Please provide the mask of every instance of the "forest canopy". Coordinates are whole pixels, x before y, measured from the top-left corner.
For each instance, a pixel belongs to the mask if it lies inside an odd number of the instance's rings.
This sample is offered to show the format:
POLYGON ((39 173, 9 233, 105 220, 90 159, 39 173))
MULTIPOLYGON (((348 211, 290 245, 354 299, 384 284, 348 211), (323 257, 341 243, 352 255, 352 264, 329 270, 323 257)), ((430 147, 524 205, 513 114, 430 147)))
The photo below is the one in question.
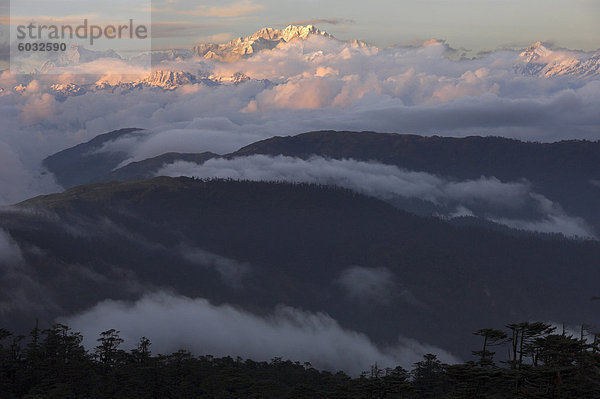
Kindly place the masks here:
POLYGON ((600 363, 599 342, 595 334, 592 342, 582 333, 581 337, 556 332, 556 328, 541 322, 508 324, 504 329, 482 329, 473 333, 481 338, 481 348, 473 351, 473 360, 460 364, 442 364, 434 354, 427 354, 408 371, 401 367, 381 369, 376 363, 359 376, 351 377, 342 371, 334 372, 317 370, 310 364, 275 358, 268 362, 258 362, 248 359, 226 357, 196 356, 183 350, 166 355, 152 353, 150 340, 143 336, 131 351, 120 349, 124 341, 114 329, 101 332, 94 350, 84 349, 82 335, 62 323, 43 330, 36 326, 27 337, 0 328, 0 398, 273 398, 508 398, 519 397, 552 398, 591 398, 600 396, 600 363), (509 350, 507 360, 496 360, 496 353, 500 348, 509 350))

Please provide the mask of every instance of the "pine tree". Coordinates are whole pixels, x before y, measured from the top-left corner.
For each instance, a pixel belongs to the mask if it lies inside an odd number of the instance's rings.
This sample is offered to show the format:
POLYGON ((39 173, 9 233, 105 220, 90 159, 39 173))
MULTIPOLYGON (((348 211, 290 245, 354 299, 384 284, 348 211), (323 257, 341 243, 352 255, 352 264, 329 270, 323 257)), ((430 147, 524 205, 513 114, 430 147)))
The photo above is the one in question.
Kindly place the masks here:
POLYGON ((482 366, 489 366, 493 365, 493 357, 495 354, 495 352, 489 351, 488 348, 503 345, 508 342, 507 335, 505 332, 500 330, 487 328, 476 331, 474 334, 483 337, 483 347, 481 351, 473 351, 472 353, 476 356, 480 356, 479 364, 482 366))

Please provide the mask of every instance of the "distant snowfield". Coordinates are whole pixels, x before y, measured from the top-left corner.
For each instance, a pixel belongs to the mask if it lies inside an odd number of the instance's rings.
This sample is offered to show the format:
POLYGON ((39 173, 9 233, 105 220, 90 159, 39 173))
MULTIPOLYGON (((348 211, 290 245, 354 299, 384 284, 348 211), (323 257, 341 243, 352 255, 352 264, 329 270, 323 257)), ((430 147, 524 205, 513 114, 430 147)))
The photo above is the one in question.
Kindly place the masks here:
POLYGON ((260 139, 321 129, 360 130, 452 136, 492 135, 539 141, 552 141, 564 139, 600 139, 600 86, 598 54, 549 49, 538 43, 523 51, 497 51, 475 59, 464 59, 445 42, 431 41, 415 47, 376 48, 357 41, 339 41, 322 32, 301 29, 283 34, 267 30, 210 51, 192 49, 154 54, 156 73, 149 77, 114 74, 111 70, 123 70, 121 63, 129 63, 134 74, 136 60, 124 60, 118 57, 94 58, 88 51, 85 64, 57 66, 59 75, 15 76, 6 71, 0 75, 0 113, 3 123, 0 136, 0 204, 12 203, 38 194, 61 190, 40 168, 40 161, 48 155, 90 139, 99 134, 125 127, 151 128, 153 137, 142 150, 134 148, 135 156, 148 157, 171 151, 201 152, 205 151, 228 152, 260 139))

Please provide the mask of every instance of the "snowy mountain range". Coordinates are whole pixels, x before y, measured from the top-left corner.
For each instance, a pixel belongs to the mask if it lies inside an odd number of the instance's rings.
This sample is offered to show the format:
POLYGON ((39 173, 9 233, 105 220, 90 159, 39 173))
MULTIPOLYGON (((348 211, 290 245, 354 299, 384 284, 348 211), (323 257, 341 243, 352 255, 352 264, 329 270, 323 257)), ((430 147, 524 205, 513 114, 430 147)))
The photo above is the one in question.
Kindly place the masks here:
POLYGON ((600 53, 596 53, 590 57, 586 57, 571 51, 554 51, 547 48, 542 43, 538 41, 521 53, 515 66, 515 71, 527 76, 535 76, 548 78, 567 75, 582 78, 600 76, 600 53))
POLYGON ((287 43, 295 39, 304 40, 314 36, 319 36, 330 39, 334 39, 333 36, 325 32, 321 31, 313 25, 299 26, 291 25, 282 30, 271 28, 264 28, 250 36, 246 37, 240 37, 224 44, 203 44, 193 47, 192 51, 194 55, 208 59, 223 61, 235 61, 245 56, 249 56, 263 50, 270 50, 282 43, 287 43))
MULTIPOLYGON (((254 79, 243 71, 234 72, 225 68, 226 73, 211 73, 215 65, 238 61, 298 40, 302 41, 315 38, 334 41, 341 45, 356 48, 369 47, 366 43, 359 41, 342 41, 312 25, 302 26, 290 25, 284 29, 264 28, 247 37, 240 37, 223 44, 202 44, 189 49, 174 49, 154 52, 127 59, 123 58, 113 50, 101 51, 90 50, 79 46, 72 46, 65 52, 48 61, 39 70, 39 74, 47 73, 54 68, 62 68, 79 65, 104 59, 116 60, 136 65, 152 61, 152 73, 145 77, 135 77, 128 81, 111 82, 101 79, 84 84, 71 82, 54 82, 48 85, 50 93, 60 100, 98 90, 128 90, 142 88, 173 90, 185 85, 196 84, 204 84, 210 86, 229 84, 237 85, 254 79)), ((513 69, 517 75, 541 78, 569 77, 577 79, 596 78, 600 76, 600 52, 592 53, 560 49, 552 50, 538 41, 518 54, 514 54, 513 69)), ((12 93, 21 94, 26 91, 26 84, 21 83, 11 88, 3 87, 0 96, 12 93)), ((267 85, 273 85, 270 81, 260 80, 267 85)))
MULTIPOLYGON (((342 41, 312 25, 301 26, 290 25, 283 29, 278 29, 267 27, 261 29, 250 36, 240 37, 223 44, 211 43, 201 44, 190 49, 172 49, 140 55, 127 60, 134 64, 146 63, 149 56, 154 70, 168 69, 157 65, 172 62, 180 62, 197 58, 218 62, 233 62, 249 57, 265 50, 272 50, 285 43, 319 37, 347 44, 354 47, 369 47, 367 43, 358 40, 342 41)), ((571 76, 579 78, 600 77, 600 52, 592 53, 567 50, 551 50, 538 41, 519 54, 516 58, 514 68, 515 72, 522 75, 549 78, 560 76, 571 76)), ((39 73, 47 73, 52 69, 73 66, 104 59, 124 60, 115 50, 97 51, 74 45, 68 48, 66 52, 59 54, 54 58, 45 62, 39 70, 39 73)), ((145 82, 138 82, 153 87, 161 87, 169 90, 194 81, 183 72, 172 72, 176 75, 168 76, 163 73, 149 77, 145 82)), ((224 79, 234 82, 236 79, 224 79)))
POLYGON ((179 71, 166 71, 161 70, 153 72, 148 78, 141 81, 140 83, 149 87, 162 88, 168 90, 174 89, 183 85, 195 83, 197 80, 196 76, 192 75, 191 73, 179 71))
MULTIPOLYGON (((49 86, 49 92, 55 96, 57 100, 63 101, 72 96, 79 96, 90 92, 94 92, 103 90, 118 91, 122 93, 137 89, 149 88, 168 91, 173 90, 186 85, 197 84, 208 86, 231 85, 237 85, 256 79, 253 79, 241 72, 237 72, 229 76, 216 77, 210 76, 198 76, 188 72, 182 71, 156 70, 152 74, 145 78, 129 82, 120 81, 116 83, 112 83, 108 81, 102 80, 90 84, 58 83, 49 86)), ((8 90, 0 87, 0 96, 12 93, 19 94, 23 94, 27 92, 28 86, 21 83, 8 90)), ((274 84, 267 80, 255 80, 267 86, 271 86, 274 84)))
MULTIPOLYGON (((283 29, 266 27, 249 36, 237 38, 226 43, 219 44, 213 43, 201 44, 190 49, 174 49, 154 52, 137 56, 129 60, 135 64, 146 62, 150 56, 154 70, 168 69, 158 65, 172 62, 180 62, 197 58, 218 62, 233 62, 249 57, 265 50, 272 50, 285 43, 317 37, 348 44, 354 47, 368 47, 367 43, 357 40, 343 42, 326 32, 320 30, 314 25, 299 26, 290 25, 283 29)), ((568 50, 551 50, 538 41, 519 54, 516 58, 514 68, 515 72, 522 75, 549 78, 560 76, 570 76, 580 78, 600 77, 600 51, 593 54, 568 50)), ((105 58, 124 60, 115 50, 96 51, 73 45, 65 52, 48 61, 39 69, 39 73, 47 73, 52 69, 77 65, 105 58)), ((143 82, 137 82, 152 87, 160 87, 170 90, 185 84, 194 83, 185 72, 172 72, 176 75, 154 74, 143 82)), ((235 79, 224 79, 236 83, 240 83, 235 79)))

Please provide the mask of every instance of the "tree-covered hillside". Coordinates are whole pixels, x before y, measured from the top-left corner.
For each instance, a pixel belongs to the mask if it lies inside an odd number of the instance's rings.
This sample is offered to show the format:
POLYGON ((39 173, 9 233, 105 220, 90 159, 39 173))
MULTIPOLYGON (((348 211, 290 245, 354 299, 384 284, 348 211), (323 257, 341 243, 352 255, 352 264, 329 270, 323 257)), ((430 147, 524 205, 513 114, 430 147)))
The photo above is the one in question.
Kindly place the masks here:
POLYGON ((598 309, 588 299, 598 293, 600 246, 596 241, 573 241, 558 237, 513 236, 481 228, 452 226, 439 219, 418 217, 399 210, 379 200, 339 188, 300 184, 214 180, 206 181, 187 178, 157 178, 151 180, 77 187, 60 194, 36 198, 2 212, 0 224, 22 252, 13 269, 23 278, 15 280, 15 273, 3 275, 2 289, 10 305, 2 320, 5 325, 27 327, 36 316, 50 322, 55 317, 81 312, 107 298, 132 300, 161 288, 192 298, 205 298, 216 304, 235 304, 254 313, 266 314, 279 304, 329 314, 345 328, 366 333, 378 343, 396 342, 398 335, 424 340, 462 356, 473 346, 466 334, 482 325, 536 319, 575 324, 594 319, 598 309), (363 274, 384 273, 386 281, 364 288, 363 274), (213 259, 225 260, 227 267, 221 267, 213 259), (27 302, 14 302, 16 297, 27 297, 27 302), (358 268, 359 276, 351 274, 358 268))

